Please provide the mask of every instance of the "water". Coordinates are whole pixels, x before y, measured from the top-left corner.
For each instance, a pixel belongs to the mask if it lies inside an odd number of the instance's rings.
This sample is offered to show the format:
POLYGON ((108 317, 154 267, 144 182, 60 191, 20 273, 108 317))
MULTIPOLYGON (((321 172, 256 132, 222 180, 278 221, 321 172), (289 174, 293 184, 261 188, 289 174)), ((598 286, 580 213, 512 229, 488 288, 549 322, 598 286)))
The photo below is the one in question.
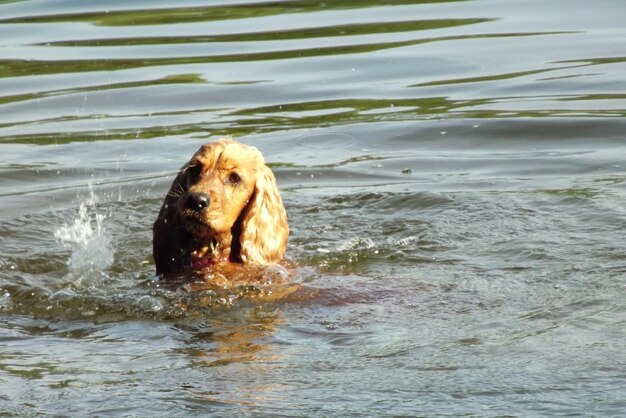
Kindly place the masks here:
POLYGON ((623 416, 626 410, 626 169, 626 32, 621 1, 465 1, 311 2, 307 1, 131 2, 28 1, 0 2, 0 414, 11 416, 67 415, 126 416, 623 416), (175 172, 203 142, 228 134, 261 149, 275 172, 290 219, 289 257, 297 263, 294 285, 187 291, 169 288, 154 277, 150 228, 175 172))

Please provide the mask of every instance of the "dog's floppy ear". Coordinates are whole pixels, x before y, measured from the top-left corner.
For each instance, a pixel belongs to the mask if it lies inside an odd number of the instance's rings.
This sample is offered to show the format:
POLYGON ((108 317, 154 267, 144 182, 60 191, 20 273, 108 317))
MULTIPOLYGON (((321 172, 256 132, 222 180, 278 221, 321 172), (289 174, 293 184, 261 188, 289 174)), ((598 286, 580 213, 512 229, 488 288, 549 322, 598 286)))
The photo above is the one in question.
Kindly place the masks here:
POLYGON ((240 256, 243 263, 261 264, 276 263, 284 257, 289 231, 286 212, 283 205, 282 200, 277 188, 275 178, 272 171, 264 164, 256 180, 255 188, 245 212, 241 223, 240 248, 240 256))
POLYGON ((185 243, 189 241, 188 233, 185 229, 180 218, 177 203, 180 196, 186 192, 187 182, 186 178, 188 165, 187 162, 181 169, 168 192, 160 210, 158 217, 153 226, 153 256, 157 274, 170 273, 180 269, 187 250, 185 243))

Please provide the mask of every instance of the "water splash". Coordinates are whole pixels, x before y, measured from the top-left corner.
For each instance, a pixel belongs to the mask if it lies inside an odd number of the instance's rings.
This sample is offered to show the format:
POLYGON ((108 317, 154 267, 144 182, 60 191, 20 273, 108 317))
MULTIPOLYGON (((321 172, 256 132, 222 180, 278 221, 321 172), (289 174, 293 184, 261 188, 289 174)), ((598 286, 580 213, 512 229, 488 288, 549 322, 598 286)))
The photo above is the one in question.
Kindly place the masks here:
POLYGON ((97 276, 114 262, 114 248, 112 244, 112 238, 107 232, 104 226, 104 222, 107 216, 97 211, 98 198, 89 184, 90 195, 79 206, 77 217, 70 223, 65 224, 57 229, 54 234, 55 238, 64 246, 71 249, 71 255, 67 263, 70 269, 70 275, 76 277, 81 281, 87 277, 97 276))

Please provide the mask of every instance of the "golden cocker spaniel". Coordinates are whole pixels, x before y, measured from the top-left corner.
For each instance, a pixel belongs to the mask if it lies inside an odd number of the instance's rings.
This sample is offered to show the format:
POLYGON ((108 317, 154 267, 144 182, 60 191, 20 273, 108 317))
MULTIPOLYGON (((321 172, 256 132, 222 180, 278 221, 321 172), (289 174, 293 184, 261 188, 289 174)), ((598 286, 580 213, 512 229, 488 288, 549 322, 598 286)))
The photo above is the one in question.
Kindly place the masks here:
POLYGON ((188 268, 198 271, 217 264, 234 263, 261 265, 278 263, 284 256, 289 232, 286 213, 272 172, 257 149, 229 139, 225 139, 203 145, 181 169, 167 194, 153 228, 153 253, 157 274, 173 273, 188 268))

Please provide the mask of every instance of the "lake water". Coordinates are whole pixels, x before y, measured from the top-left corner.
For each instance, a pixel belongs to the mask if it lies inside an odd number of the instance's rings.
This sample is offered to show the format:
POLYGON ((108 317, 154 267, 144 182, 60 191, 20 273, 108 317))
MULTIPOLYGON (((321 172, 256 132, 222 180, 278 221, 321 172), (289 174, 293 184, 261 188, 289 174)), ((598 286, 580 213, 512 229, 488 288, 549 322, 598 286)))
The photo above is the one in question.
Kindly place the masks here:
POLYGON ((626 10, 624 1, 448 1, 400 0, 378 1, 183 1, 0 1, 0 416, 622 416, 626 414, 626 10), (174 174, 201 144, 228 135, 259 148, 273 166, 292 225, 288 255, 296 264, 297 290, 281 298, 281 289, 255 288, 192 292, 165 288, 155 275, 151 252, 151 226, 174 174))

